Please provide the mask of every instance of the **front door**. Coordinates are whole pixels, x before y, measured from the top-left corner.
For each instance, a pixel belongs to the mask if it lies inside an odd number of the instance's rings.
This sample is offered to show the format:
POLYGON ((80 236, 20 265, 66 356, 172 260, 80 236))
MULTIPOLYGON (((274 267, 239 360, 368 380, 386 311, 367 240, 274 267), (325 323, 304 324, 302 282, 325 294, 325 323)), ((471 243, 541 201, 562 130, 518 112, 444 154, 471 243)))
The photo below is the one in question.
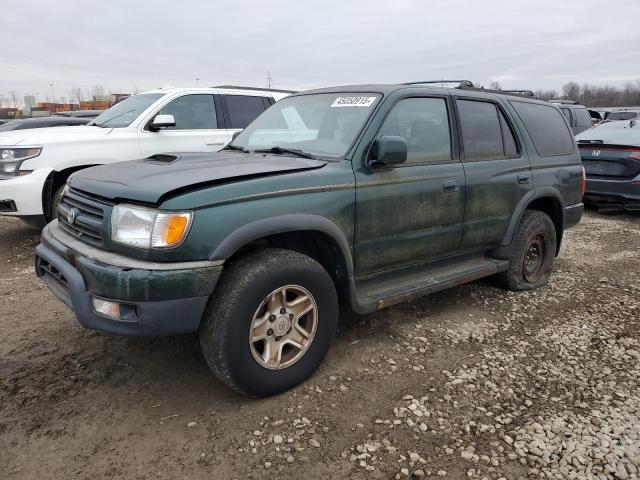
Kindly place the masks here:
POLYGON ((218 124, 213 94, 187 94, 174 99, 159 110, 156 114, 168 114, 173 115, 176 122, 176 126, 152 132, 146 125, 139 133, 140 144, 143 157, 166 152, 196 152, 217 151, 224 147, 230 140, 230 133, 223 126, 218 124))
POLYGON ((453 150, 452 125, 450 119, 451 107, 447 96, 405 97, 394 105, 386 117, 376 137, 386 135, 403 137, 407 143, 408 157, 405 163, 392 168, 374 169, 363 166, 356 170, 355 272, 357 277, 435 259, 456 253, 459 247, 464 209, 464 197, 465 179, 463 168, 453 150))

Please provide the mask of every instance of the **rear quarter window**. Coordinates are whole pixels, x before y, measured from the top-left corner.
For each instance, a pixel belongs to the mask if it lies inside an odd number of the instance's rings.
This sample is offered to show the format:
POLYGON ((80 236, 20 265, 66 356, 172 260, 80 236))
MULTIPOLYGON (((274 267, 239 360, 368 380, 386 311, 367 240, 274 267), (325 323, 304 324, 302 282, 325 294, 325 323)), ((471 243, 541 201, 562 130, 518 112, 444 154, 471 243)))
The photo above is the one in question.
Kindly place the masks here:
POLYGON ((592 124, 591 120, 591 116, 589 112, 586 108, 579 108, 575 109, 576 123, 578 127, 590 127, 592 124))
POLYGON ((512 105, 521 119, 535 146, 537 153, 541 156, 565 155, 574 153, 575 147, 573 135, 569 129, 562 115, 558 109, 550 105, 517 101, 510 101, 512 105))

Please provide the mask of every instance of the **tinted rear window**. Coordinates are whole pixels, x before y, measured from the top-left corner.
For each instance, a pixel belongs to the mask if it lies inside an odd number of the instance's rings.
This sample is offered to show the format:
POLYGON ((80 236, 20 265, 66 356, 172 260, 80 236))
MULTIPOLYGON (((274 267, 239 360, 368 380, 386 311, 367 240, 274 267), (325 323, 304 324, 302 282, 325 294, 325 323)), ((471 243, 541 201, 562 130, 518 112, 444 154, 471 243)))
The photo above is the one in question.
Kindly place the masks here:
POLYGON ((606 118, 609 120, 629 120, 637 118, 637 113, 635 112, 611 112, 606 118))
POLYGON ((586 108, 580 108, 574 110, 576 117, 576 125, 579 127, 590 127, 592 124, 591 120, 591 116, 586 108))
POLYGON ((550 105, 515 101, 511 101, 512 104, 525 126, 532 140, 539 155, 541 156, 564 155, 573 153, 575 151, 574 140, 572 134, 569 130, 562 115, 558 109, 550 105))
POLYGON ((460 100, 457 103, 460 116, 463 137, 464 153, 466 159, 498 158, 504 156, 502 133, 498 114, 494 104, 480 101, 460 100))
POLYGON ((243 129, 247 126, 259 115, 265 110, 265 101, 263 101, 263 97, 255 96, 233 95, 225 95, 224 97, 227 105, 232 129, 243 129))

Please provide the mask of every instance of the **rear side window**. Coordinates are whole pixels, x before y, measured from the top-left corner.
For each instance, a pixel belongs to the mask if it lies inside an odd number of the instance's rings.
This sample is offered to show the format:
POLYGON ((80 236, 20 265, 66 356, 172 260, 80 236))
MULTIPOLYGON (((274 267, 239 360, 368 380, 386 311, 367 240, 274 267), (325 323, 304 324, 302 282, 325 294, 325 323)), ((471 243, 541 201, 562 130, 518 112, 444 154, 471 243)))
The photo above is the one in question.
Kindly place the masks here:
POLYGON ((465 160, 483 159, 500 159, 517 156, 517 146, 512 131, 503 115, 493 103, 473 100, 458 100, 457 104, 461 123, 465 160))
POLYGON ((578 109, 574 109, 574 113, 576 117, 576 127, 589 127, 592 125, 591 118, 590 114, 586 108, 580 108, 578 109))
POLYGON ((269 104, 268 100, 258 96, 234 95, 224 95, 223 97, 226 103, 230 119, 230 128, 235 129, 243 129, 247 126, 259 115, 266 109, 269 104))
POLYGON ((569 124, 569 125, 573 125, 572 123, 571 112, 569 108, 561 108, 561 110, 566 119, 569 124))
POLYGON ((525 126, 535 146, 537 153, 542 156, 564 155, 573 153, 575 150, 574 140, 572 134, 569 130, 559 110, 553 106, 534 103, 515 101, 511 101, 512 104, 525 126))

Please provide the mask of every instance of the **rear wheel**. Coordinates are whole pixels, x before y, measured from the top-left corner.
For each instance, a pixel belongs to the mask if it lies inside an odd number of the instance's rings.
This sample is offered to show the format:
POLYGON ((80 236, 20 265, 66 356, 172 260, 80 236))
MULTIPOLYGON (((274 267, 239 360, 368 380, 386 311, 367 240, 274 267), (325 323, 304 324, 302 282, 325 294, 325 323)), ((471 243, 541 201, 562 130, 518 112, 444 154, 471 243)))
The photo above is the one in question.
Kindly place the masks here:
POLYGON ((239 260, 228 268, 210 301, 203 318, 199 334, 202 351, 208 365, 220 380, 242 394, 258 397, 273 395, 288 390, 311 376, 326 355, 337 326, 338 310, 338 299, 332 279, 320 264, 309 257, 293 251, 276 249, 266 249, 239 260))
POLYGON ((509 269, 501 274, 501 280, 506 289, 516 291, 533 289, 544 285, 549 281, 555 258, 557 247, 557 241, 555 227, 550 217, 543 212, 532 210, 526 210, 515 234, 513 252, 510 259, 509 269))

